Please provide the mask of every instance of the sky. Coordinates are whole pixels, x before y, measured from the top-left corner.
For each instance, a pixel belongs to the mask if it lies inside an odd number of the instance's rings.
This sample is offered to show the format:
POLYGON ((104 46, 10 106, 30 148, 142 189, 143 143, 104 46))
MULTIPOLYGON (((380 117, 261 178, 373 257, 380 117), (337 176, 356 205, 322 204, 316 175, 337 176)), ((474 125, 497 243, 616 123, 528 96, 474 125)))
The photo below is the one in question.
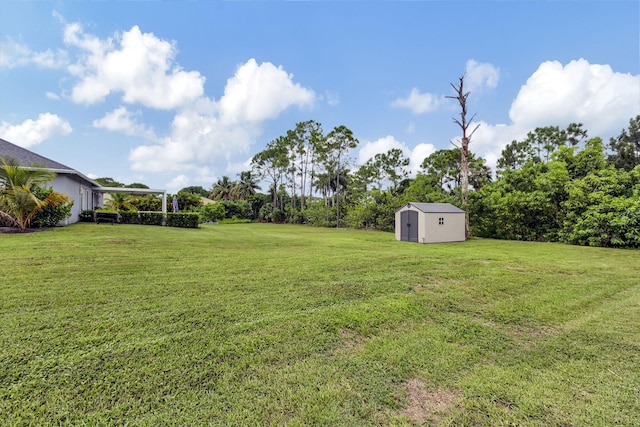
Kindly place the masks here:
POLYGON ((354 169, 378 153, 399 147, 411 161, 412 174, 417 173, 424 158, 438 149, 452 149, 461 132, 453 120, 460 112, 452 87, 463 74, 470 116, 478 126, 469 148, 493 167, 505 145, 540 127, 582 123, 590 137, 600 136, 605 142, 618 135, 640 111, 640 1, 575 1, 462 1, 214 1, 0 1, 0 137, 75 169, 92 178, 109 177, 126 184, 137 182, 171 192, 190 185, 210 189, 222 175, 237 180, 239 172, 250 169, 251 158, 273 140, 306 119, 321 123, 325 133, 342 124, 352 130, 360 145, 350 153, 354 169))

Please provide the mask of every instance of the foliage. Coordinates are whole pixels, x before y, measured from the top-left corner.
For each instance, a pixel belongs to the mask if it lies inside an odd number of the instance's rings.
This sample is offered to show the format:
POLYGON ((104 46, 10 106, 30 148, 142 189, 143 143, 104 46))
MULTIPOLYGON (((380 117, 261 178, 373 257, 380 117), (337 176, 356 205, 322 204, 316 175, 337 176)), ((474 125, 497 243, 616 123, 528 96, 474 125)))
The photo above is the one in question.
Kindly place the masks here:
POLYGON ((230 192, 231 199, 236 200, 247 200, 256 194, 256 190, 261 188, 260 187, 257 182, 256 176, 253 175, 251 171, 245 171, 240 173, 240 180, 234 184, 230 192))
POLYGON ((162 212, 162 199, 156 195, 150 194, 149 195, 139 196, 131 196, 129 200, 131 205, 134 206, 137 211, 145 211, 162 212))
POLYGON ((109 197, 105 202, 105 207, 111 210, 116 211, 137 211, 136 207, 133 205, 132 201, 133 199, 131 195, 124 193, 109 193, 109 197))
POLYGON ((221 203, 210 203, 202 205, 199 212, 201 217, 201 222, 216 222, 221 220, 226 217, 226 211, 224 205, 221 203))
POLYGON ((31 224, 41 228, 44 227, 51 227, 55 226, 67 218, 71 217, 71 210, 74 202, 69 200, 67 196, 54 192, 50 186, 48 189, 35 187, 34 194, 41 200, 49 200, 54 199, 59 201, 55 203, 51 203, 46 205, 36 213, 31 222, 31 224))
POLYGON ((176 213, 170 212, 166 214, 166 225, 170 227, 193 228, 198 228, 200 218, 198 214, 193 212, 187 213, 176 213))
POLYGON ((305 211, 307 222, 310 225, 318 227, 336 227, 336 205, 328 205, 322 201, 316 201, 305 211))
POLYGON ((213 186, 210 196, 211 199, 216 200, 231 200, 232 198, 231 193, 235 185, 235 182, 232 182, 228 176, 224 176, 216 182, 213 186))
POLYGON ((190 187, 185 187, 179 190, 178 194, 179 193, 181 192, 194 194, 207 198, 210 196, 210 191, 208 191, 204 188, 201 186, 188 186, 190 187))
POLYGON ((581 179, 573 181, 568 187, 569 198, 564 205, 568 213, 565 220, 562 235, 564 240, 570 243, 595 246, 628 247, 640 247, 640 165, 628 172, 623 169, 608 168, 594 171, 581 179))
POLYGON ((623 129, 619 136, 615 138, 610 138, 609 145, 611 152, 607 160, 617 168, 620 168, 629 171, 640 165, 640 114, 634 118, 630 119, 628 129, 623 129))
POLYGON ((0 425, 133 425, 143 427, 169 425, 203 425, 398 426, 421 425, 484 426, 640 426, 638 343, 640 339, 640 269, 637 252, 556 244, 473 239, 461 244, 421 245, 398 242, 389 233, 253 223, 184 229, 127 226, 103 227, 81 223, 43 233, 1 236, 0 243, 3 305, 0 314, 0 425), (419 400, 422 420, 414 414, 419 400))
POLYGON ((137 211, 132 211, 124 210, 119 212, 118 213, 118 222, 122 223, 123 224, 142 224, 141 220, 140 219, 140 213, 137 211))
POLYGON ((100 177, 102 178, 98 178, 94 179, 94 181, 104 187, 125 187, 125 184, 119 182, 110 177, 100 177))
POLYGON ((376 229, 383 231, 394 231, 395 227, 395 212, 404 204, 402 198, 393 195, 391 192, 374 189, 368 192, 365 197, 354 206, 349 209, 345 219, 347 226, 354 228, 376 229))
POLYGON ((219 203, 224 207, 225 211, 225 218, 248 219, 253 219, 253 211, 249 202, 244 200, 221 200, 217 203, 219 203))
MULTIPOLYGON (((461 186, 462 178, 461 158, 459 149, 450 149, 446 150, 439 150, 426 157, 421 165, 425 175, 429 176, 442 187, 452 193, 461 186)), ((491 171, 485 164, 484 159, 476 156, 473 152, 469 152, 467 162, 469 177, 469 184, 473 189, 478 190, 491 181, 491 171)))
MULTIPOLYGON (((198 212, 202 205, 202 201, 201 196, 193 193, 185 192, 178 192, 175 196, 177 199, 179 212, 198 212)), ((167 197, 169 208, 171 210, 171 205, 174 195, 168 194, 167 197)))
POLYGON ((0 156, 0 218, 6 223, 14 226, 23 231, 29 227, 36 214, 46 207, 56 208, 68 203, 68 197, 52 191, 43 191, 44 186, 55 177, 55 172, 32 165, 28 167, 22 167, 15 159, 7 158, 0 156))

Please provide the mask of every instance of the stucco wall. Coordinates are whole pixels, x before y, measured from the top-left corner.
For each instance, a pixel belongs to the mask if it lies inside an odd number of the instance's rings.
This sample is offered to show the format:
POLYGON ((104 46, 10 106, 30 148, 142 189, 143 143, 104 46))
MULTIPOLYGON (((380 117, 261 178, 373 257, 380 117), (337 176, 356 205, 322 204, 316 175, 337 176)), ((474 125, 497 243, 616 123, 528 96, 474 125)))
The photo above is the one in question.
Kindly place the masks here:
POLYGON ((59 193, 64 194, 74 201, 71 211, 71 216, 61 223, 61 225, 65 225, 78 222, 81 211, 85 209, 93 209, 94 205, 94 197, 90 185, 84 185, 80 180, 74 179, 75 175, 57 174, 51 183, 53 190, 59 193))

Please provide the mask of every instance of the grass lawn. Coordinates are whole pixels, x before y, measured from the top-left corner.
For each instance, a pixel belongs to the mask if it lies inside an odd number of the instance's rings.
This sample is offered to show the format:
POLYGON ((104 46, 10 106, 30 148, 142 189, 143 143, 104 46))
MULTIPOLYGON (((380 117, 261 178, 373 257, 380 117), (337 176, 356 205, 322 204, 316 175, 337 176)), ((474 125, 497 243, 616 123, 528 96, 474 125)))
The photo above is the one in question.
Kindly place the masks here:
POLYGON ((243 426, 270 425, 308 426, 467 425, 583 426, 640 425, 640 251, 473 239, 465 243, 426 245, 398 242, 388 233, 262 224, 224 224, 193 229, 84 223, 38 233, 0 235, 0 425, 127 425, 136 426, 197 425, 243 426))

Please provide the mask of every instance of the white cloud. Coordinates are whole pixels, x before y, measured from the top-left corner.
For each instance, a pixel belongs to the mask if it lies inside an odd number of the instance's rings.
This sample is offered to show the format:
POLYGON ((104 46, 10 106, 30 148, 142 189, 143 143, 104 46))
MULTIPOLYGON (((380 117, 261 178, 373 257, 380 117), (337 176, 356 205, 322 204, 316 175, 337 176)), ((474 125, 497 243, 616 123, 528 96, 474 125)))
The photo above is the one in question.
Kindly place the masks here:
POLYGON ((205 165, 220 169, 224 168, 227 162, 239 155, 248 155, 251 146, 262 131, 260 125, 266 120, 274 118, 289 107, 310 105, 315 99, 314 92, 294 83, 290 74, 270 63, 257 64, 254 59, 250 59, 247 63, 239 67, 235 75, 228 80, 223 96, 219 102, 205 98, 201 98, 188 106, 175 116, 171 126, 170 135, 159 140, 159 144, 139 146, 130 151, 129 159, 134 170, 149 171, 180 170, 195 170, 205 165))
POLYGON ((538 127, 557 126, 564 128, 573 122, 581 123, 591 137, 600 136, 606 141, 609 137, 618 135, 621 129, 626 128, 630 119, 640 113, 640 76, 614 72, 609 65, 591 64, 582 58, 563 65, 555 60, 542 63, 521 88, 509 111, 511 123, 494 125, 482 122, 480 127, 473 137, 470 148, 474 152, 484 157, 489 165, 494 168, 503 148, 512 141, 525 139, 527 133, 538 127))
POLYGON ((410 163, 409 167, 411 171, 411 173, 415 175, 419 171, 421 170, 421 165, 424 159, 436 151, 435 145, 426 143, 422 143, 415 146, 410 155, 410 163))
POLYGON ((101 119, 92 121, 93 126, 97 128, 102 128, 111 131, 119 132, 129 136, 136 136, 155 141, 156 137, 152 129, 143 124, 137 123, 136 116, 140 116, 140 112, 134 113, 129 112, 125 107, 121 106, 119 108, 107 114, 101 119))
POLYGON ((10 69, 24 66, 35 65, 42 68, 64 68, 68 63, 68 57, 66 52, 62 50, 51 51, 50 49, 42 52, 35 52, 30 49, 29 46, 10 37, 5 37, 1 43, 0 56, 0 68, 6 68, 10 69))
POLYGON ((66 135, 72 132, 71 124, 65 120, 54 114, 48 113, 39 114, 37 120, 29 119, 15 126, 3 121, 0 122, 0 137, 22 147, 27 148, 36 145, 49 138, 55 135, 66 135))
POLYGON ((252 122, 259 122, 277 117, 282 111, 293 105, 301 106, 311 106, 315 99, 314 92, 303 87, 299 84, 293 82, 293 76, 285 71, 281 66, 277 67, 268 62, 259 64, 252 58, 238 68, 234 76, 227 81, 224 93, 220 101, 221 120, 229 124, 252 122))
POLYGON ((139 27, 135 26, 119 35, 103 40, 84 32, 80 24, 74 23, 65 25, 64 40, 68 45, 77 47, 84 53, 79 60, 68 68, 69 72, 78 78, 79 82, 72 88, 71 99, 76 103, 91 104, 101 101, 111 93, 121 93, 123 102, 131 104, 139 103, 147 107, 159 109, 173 109, 184 105, 202 96, 204 92, 204 78, 198 71, 185 71, 173 62, 178 51, 175 44, 158 38, 152 33, 142 33, 139 27))
POLYGON ((442 103, 444 97, 427 93, 420 93, 418 88, 414 87, 411 91, 407 98, 401 98, 397 99, 391 103, 391 107, 404 108, 408 108, 415 114, 420 114, 433 111, 442 103))
POLYGON ((182 174, 173 178, 173 179, 166 183, 166 188, 172 190, 178 190, 183 188, 189 185, 190 181, 189 177, 183 174, 182 174))
POLYGON ((640 111, 640 76, 614 72, 609 65, 590 64, 586 59, 573 60, 565 66, 557 61, 544 61, 520 90, 510 109, 509 116, 513 123, 530 127, 552 125, 566 125, 572 122, 582 122, 592 135, 608 134, 612 131, 619 131, 629 119, 640 111))
POLYGON ((497 87, 500 76, 500 69, 489 63, 481 63, 471 59, 467 61, 465 69, 465 88, 470 91, 480 90, 486 87, 490 89, 497 87))
POLYGON ((392 149, 401 149, 405 155, 410 151, 406 144, 403 142, 397 141, 393 136, 389 135, 374 141, 367 141, 360 147, 357 164, 362 165, 377 154, 382 154, 387 152, 392 149))
POLYGON ((401 149, 405 157, 409 158, 410 162, 409 167, 410 173, 413 175, 420 170, 420 166, 424 159, 436 150, 432 144, 423 143, 419 144, 412 149, 407 146, 405 142, 397 141, 393 136, 389 135, 372 142, 366 141, 359 150, 358 159, 358 165, 362 165, 377 154, 385 153, 392 149, 401 149))

